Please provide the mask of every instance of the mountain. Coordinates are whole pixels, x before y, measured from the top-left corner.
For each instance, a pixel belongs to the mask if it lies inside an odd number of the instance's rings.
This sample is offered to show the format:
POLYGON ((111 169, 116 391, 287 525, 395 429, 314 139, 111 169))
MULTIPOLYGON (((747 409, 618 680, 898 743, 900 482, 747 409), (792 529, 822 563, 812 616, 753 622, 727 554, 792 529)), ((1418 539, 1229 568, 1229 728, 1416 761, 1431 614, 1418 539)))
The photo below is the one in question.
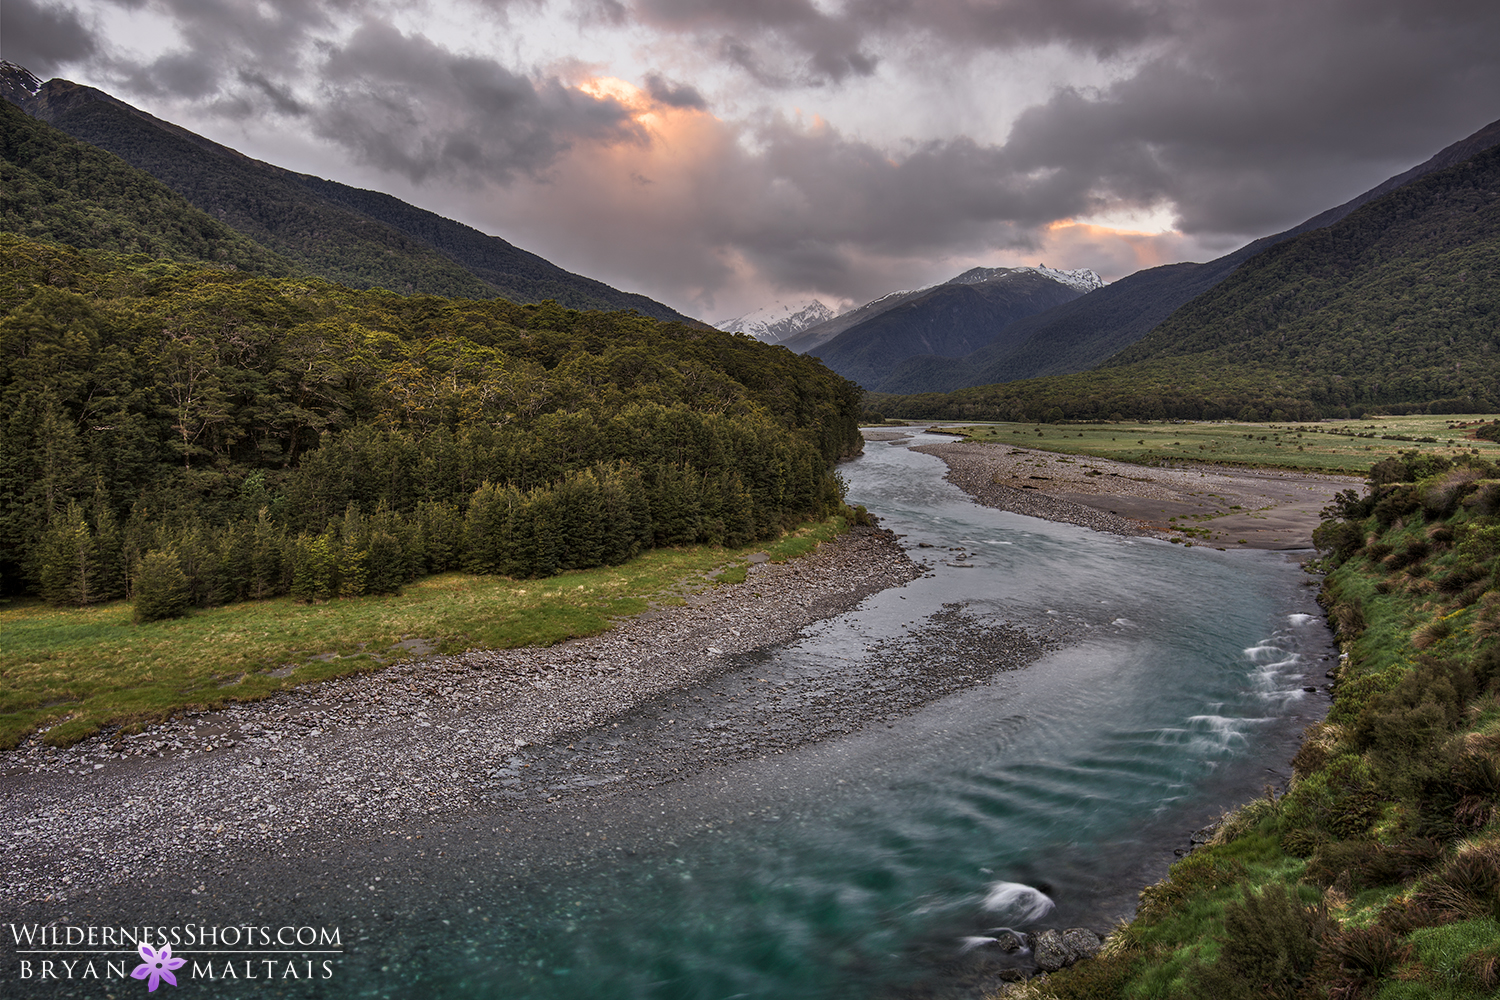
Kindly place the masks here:
POLYGON ((1265 248, 1154 328, 1149 334, 1092 371, 961 389, 946 395, 871 398, 871 405, 891 415, 1015 419, 1070 419, 1147 418, 1300 420, 1378 412, 1478 413, 1500 407, 1500 200, 1500 146, 1492 145, 1456 164, 1407 181, 1331 223, 1265 248))
POLYGON ((819 300, 813 299, 803 303, 792 305, 777 302, 771 306, 759 308, 739 317, 722 321, 714 325, 716 329, 727 332, 740 332, 769 343, 776 343, 798 335, 807 328, 835 319, 835 312, 819 300))
POLYGON ((252 158, 148 114, 101 91, 59 79, 41 83, 22 67, 0 63, 0 95, 32 115, 149 173, 203 211, 311 273, 354 288, 384 287, 399 292, 477 298, 504 297, 521 303, 552 299, 567 307, 582 309, 634 309, 658 319, 685 320, 684 316, 661 303, 567 271, 507 242, 386 195, 291 171, 252 158))
POLYGON ((262 275, 289 275, 300 272, 300 268, 196 208, 160 182, 113 155, 75 139, 26 114, 12 104, 0 100, 0 230, 77 247, 205 264, 262 275))
POLYGON ((1003 341, 987 345, 969 356, 957 359, 932 355, 907 359, 876 387, 881 393, 945 392, 960 388, 1089 370, 1144 337, 1180 307, 1215 287, 1244 263, 1276 245, 1303 234, 1332 225, 1363 206, 1433 172, 1446 169, 1500 143, 1500 122, 1496 122, 1449 146, 1421 164, 1287 231, 1264 237, 1209 263, 1180 263, 1139 271, 1087 296, 1019 321, 1003 341))
POLYGON ((881 384, 894 368, 910 356, 928 354, 959 358, 989 344, 1010 341, 1009 328, 1018 320, 1077 298, 1104 284, 1091 270, 1063 271, 1043 267, 974 268, 946 282, 923 289, 891 293, 831 321, 809 329, 781 345, 805 353, 814 353, 836 372, 867 387, 881 384))

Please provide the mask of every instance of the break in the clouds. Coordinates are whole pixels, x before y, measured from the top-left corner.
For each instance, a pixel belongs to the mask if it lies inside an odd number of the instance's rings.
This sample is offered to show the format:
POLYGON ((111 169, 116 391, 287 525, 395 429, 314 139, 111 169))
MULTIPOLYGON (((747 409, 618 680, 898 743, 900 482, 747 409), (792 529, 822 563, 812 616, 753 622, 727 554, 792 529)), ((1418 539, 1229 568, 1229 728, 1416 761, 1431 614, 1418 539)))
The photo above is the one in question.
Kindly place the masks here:
POLYGON ((86 82, 249 153, 362 186, 379 187, 512 240, 570 267, 714 319, 793 293, 856 300, 942 278, 977 263, 1092 267, 1111 278, 1172 259, 1206 259, 1341 202, 1500 116, 1500 6, 1486 0, 686 0, 276 0, 7 0, 0 14, 0 54, 37 72, 86 82))

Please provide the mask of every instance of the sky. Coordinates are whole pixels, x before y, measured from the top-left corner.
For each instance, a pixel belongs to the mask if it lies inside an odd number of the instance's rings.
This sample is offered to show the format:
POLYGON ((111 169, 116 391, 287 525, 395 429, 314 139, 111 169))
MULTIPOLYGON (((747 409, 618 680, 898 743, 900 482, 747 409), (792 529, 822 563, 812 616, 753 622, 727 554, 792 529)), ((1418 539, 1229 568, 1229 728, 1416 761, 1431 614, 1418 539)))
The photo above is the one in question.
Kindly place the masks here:
POLYGON ((943 280, 975 266, 1091 267, 1108 281, 1156 264, 1213 258, 1349 199, 1500 117, 1500 2, 1481 0, 398 0, 2 0, 0 55, 39 75, 82 82, 259 159, 393 195, 510 241, 564 266, 710 321, 815 297, 834 307, 943 280))

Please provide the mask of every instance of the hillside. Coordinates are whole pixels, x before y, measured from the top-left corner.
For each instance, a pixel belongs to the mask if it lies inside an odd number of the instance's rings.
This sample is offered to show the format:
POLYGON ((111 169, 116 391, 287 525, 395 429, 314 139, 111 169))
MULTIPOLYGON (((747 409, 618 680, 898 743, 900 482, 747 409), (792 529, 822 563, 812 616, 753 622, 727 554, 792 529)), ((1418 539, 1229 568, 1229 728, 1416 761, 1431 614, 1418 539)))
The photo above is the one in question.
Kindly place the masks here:
POLYGON ((0 230, 74 246, 183 261, 195 261, 252 273, 283 276, 298 271, 294 265, 196 208, 154 178, 110 154, 75 139, 26 114, 11 104, 0 100, 0 230))
POLYGON ((1500 367, 1500 149, 1490 148, 1455 166, 1427 175, 1369 203, 1333 225, 1282 242, 1243 264, 1232 276, 1178 311, 1143 340, 1092 372, 960 390, 946 396, 872 397, 869 405, 887 414, 1015 419, 1133 417, 1295 419, 1349 415, 1380 408, 1388 412, 1485 412, 1495 407, 1500 367))
POLYGON ((968 354, 987 344, 1011 342, 1009 327, 1017 320, 1083 295, 1077 287, 1029 270, 1016 269, 977 283, 954 281, 932 288, 848 329, 816 349, 816 353, 831 369, 865 386, 879 385, 896 365, 915 354, 933 354, 956 357, 968 354))
POLYGON ((251 158, 134 108, 103 92, 62 80, 51 80, 29 92, 35 78, 8 63, 0 71, 0 94, 32 115, 151 174, 200 209, 310 272, 355 288, 385 287, 398 292, 481 298, 500 296, 522 302, 552 299, 569 308, 637 310, 660 319, 682 320, 687 318, 660 303, 566 271, 503 240, 384 195, 293 172, 251 158))
POLYGON ((893 292, 781 342, 781 346, 820 357, 831 369, 866 386, 878 385, 896 365, 914 354, 964 355, 999 339, 1009 343, 1009 328, 1019 319, 1075 298, 1102 284, 1094 273, 1024 267, 1020 268, 975 268, 944 283, 915 291, 893 292))
POLYGON ((1412 451, 1376 463, 1364 495, 1343 491, 1315 535, 1327 574, 1320 597, 1344 653, 1333 671, 1333 705, 1326 719, 1308 728, 1284 794, 1269 792, 1226 817, 1210 839, 1172 867, 1169 877, 1143 890, 1134 920, 1118 928, 1105 955, 1050 976, 1036 996, 1054 1000, 1146 996, 1257 1000, 1266 997, 1494 998, 1500 985, 1500 649, 1500 602, 1494 592, 1500 512, 1500 470, 1476 456, 1457 463, 1412 451))
POLYGON ((582 312, 559 307, 357 291, 309 278, 274 278, 66 248, 0 233, 0 496, 0 572, 5 587, 80 606, 173 580, 171 610, 289 592, 310 599, 393 589, 421 575, 457 567, 521 577, 619 562, 646 548, 699 542, 741 544, 839 506, 833 462, 859 450, 858 388, 812 360, 745 338, 693 325, 663 323, 632 312, 582 312))
POLYGON ((1137 272, 1083 296, 1019 320, 1006 330, 1006 335, 961 358, 924 355, 907 358, 878 384, 877 390, 886 394, 941 391, 1086 370, 1143 336, 1172 312, 1172 303, 1190 299, 1213 285, 1217 273, 1210 264, 1178 263, 1137 272))
POLYGON ((1087 371, 1144 337, 1178 309, 1226 279, 1248 260, 1292 238, 1332 225, 1363 206, 1433 172, 1446 169, 1500 143, 1499 120, 1439 152, 1431 158, 1348 201, 1283 232, 1262 238, 1206 264, 1180 263, 1139 271, 1079 299, 1017 322, 1005 339, 959 359, 929 356, 909 358, 874 388, 883 393, 947 392, 960 388, 1087 371))

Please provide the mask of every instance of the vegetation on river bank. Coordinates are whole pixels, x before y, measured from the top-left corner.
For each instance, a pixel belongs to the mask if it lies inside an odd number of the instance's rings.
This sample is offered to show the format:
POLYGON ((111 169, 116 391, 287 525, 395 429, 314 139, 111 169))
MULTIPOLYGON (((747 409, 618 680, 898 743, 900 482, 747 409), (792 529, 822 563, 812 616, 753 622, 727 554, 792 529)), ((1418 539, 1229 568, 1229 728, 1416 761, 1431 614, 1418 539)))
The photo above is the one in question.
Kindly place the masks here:
POLYGON ((963 435, 965 441, 1000 444, 1149 465, 1185 462, 1283 468, 1317 472, 1362 473, 1397 449, 1406 448, 1451 458, 1472 454, 1500 462, 1500 442, 1477 435, 1491 431, 1493 416, 1449 417, 1426 415, 1372 418, 1360 421, 1326 421, 1303 424, 1252 424, 1190 421, 1050 424, 994 423, 940 427, 939 432, 963 435))
POLYGON ((1144 891, 1136 919, 1116 931, 1101 958, 1028 986, 1017 995, 1060 1000, 1094 997, 1165 998, 1364 997, 1376 1000, 1479 1000, 1500 990, 1500 642, 1500 468, 1480 458, 1447 459, 1410 450, 1375 464, 1365 495, 1344 491, 1315 535, 1328 572, 1322 595, 1345 655, 1336 674, 1335 701, 1326 721, 1309 728, 1285 796, 1267 795, 1227 818, 1212 843, 1176 864, 1168 878, 1144 891))
POLYGON ((774 562, 799 557, 848 528, 848 519, 838 516, 792 530, 769 546, 666 548, 645 553, 622 566, 573 571, 535 581, 450 573, 427 577, 392 595, 374 595, 313 604, 283 598, 237 603, 204 610, 181 619, 134 625, 131 605, 124 601, 82 608, 53 607, 32 599, 0 605, 0 748, 12 748, 29 734, 43 728, 48 745, 67 746, 110 726, 138 727, 180 712, 263 698, 275 692, 337 676, 378 669, 387 662, 429 652, 454 653, 469 649, 542 646, 606 631, 613 620, 659 605, 680 603, 695 588, 745 580, 746 557, 759 548, 774 562))

